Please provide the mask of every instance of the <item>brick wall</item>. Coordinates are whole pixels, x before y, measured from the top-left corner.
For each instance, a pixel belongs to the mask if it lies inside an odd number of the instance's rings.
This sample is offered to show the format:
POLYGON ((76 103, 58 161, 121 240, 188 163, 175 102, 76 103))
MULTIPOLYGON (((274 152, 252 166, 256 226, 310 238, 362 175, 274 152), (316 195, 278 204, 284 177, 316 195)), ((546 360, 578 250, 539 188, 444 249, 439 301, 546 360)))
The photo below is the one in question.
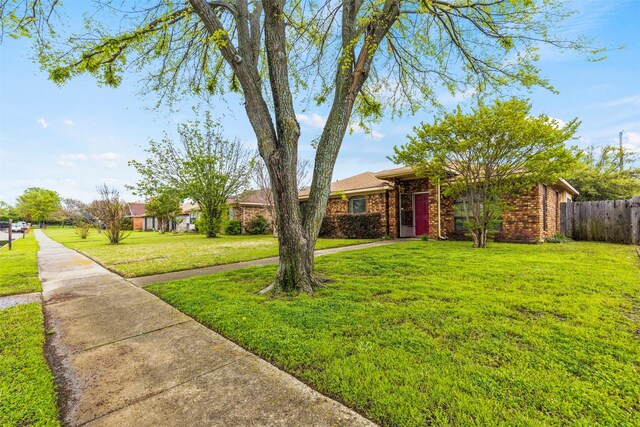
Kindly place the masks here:
MULTIPOLYGON (((366 202, 366 213, 381 213, 381 222, 380 226, 383 231, 383 234, 387 234, 387 225, 389 217, 389 213, 387 207, 387 197, 385 192, 364 195, 366 202)), ((349 213, 349 199, 356 196, 345 196, 347 197, 337 196, 329 198, 327 205, 326 216, 331 216, 347 214, 349 213)), ((342 236, 334 236, 338 238, 342 236)))
POLYGON ((503 216, 503 235, 506 240, 522 240, 523 233, 531 236, 534 241, 542 242, 547 238, 555 235, 560 232, 560 207, 561 193, 553 187, 540 184, 533 187, 530 191, 511 202, 514 208, 506 212, 503 216))
POLYGON ((240 220, 242 233, 246 233, 246 229, 249 228, 251 221, 255 219, 257 216, 262 215, 267 221, 271 222, 271 215, 268 209, 262 206, 233 205, 231 209, 232 209, 232 218, 236 220, 240 220))
POLYGON ((133 217, 132 220, 132 229, 136 231, 142 231, 143 229, 143 218, 141 217, 133 217))
MULTIPOLYGON (((548 187, 546 193, 546 231, 544 225, 543 197, 544 193, 543 185, 538 185, 512 202, 513 209, 506 211, 503 216, 502 239, 507 240, 526 240, 541 241, 560 232, 560 202, 563 193, 558 191, 553 187, 548 187)), ((399 221, 398 210, 400 193, 410 194, 427 192, 429 200, 429 234, 431 238, 438 239, 438 203, 436 191, 437 186, 429 184, 428 179, 419 178, 392 181, 394 188, 386 193, 379 193, 366 195, 366 212, 371 213, 376 212, 382 214, 381 228, 388 231, 388 235, 393 238, 399 237, 399 221)), ((440 207, 441 235, 447 237, 455 236, 454 217, 455 200, 445 197, 441 197, 440 207)), ((331 197, 328 202, 326 215, 348 214, 348 200, 341 197, 331 197)))

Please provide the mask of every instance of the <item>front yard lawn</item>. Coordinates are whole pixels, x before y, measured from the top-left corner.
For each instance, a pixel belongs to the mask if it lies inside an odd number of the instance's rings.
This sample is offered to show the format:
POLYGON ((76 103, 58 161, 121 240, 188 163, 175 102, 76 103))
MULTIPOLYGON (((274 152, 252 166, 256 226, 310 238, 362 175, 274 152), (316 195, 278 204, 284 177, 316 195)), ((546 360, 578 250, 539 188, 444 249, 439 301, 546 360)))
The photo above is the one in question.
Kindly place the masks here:
POLYGON ((276 267, 263 267, 152 285, 146 288, 199 321, 382 425, 406 426, 439 425, 640 425, 640 261, 631 246, 590 243, 528 245, 494 244, 488 249, 472 249, 468 242, 411 242, 321 257, 316 261, 317 269, 332 281, 312 297, 304 295, 275 299, 256 295, 272 278, 276 267))
MULTIPOLYGON (((94 231, 85 241, 76 235, 72 228, 49 228, 45 231, 50 237, 94 259, 107 268, 125 277, 135 277, 251 260, 270 257, 278 255, 277 239, 270 236, 224 236, 208 239, 203 234, 181 233, 134 232, 119 245, 110 245, 103 236, 94 231)), ((324 249, 366 243, 372 240, 342 239, 320 239, 315 249, 324 249)))
POLYGON ((0 309, 0 426, 59 426, 57 403, 53 376, 43 356, 44 332, 42 309, 39 303, 30 304, 0 309))
POLYGON ((0 250, 0 296, 41 291, 40 283, 38 277, 38 272, 36 254, 39 247, 34 237, 33 230, 26 235, 24 239, 20 238, 13 242, 11 251, 8 250, 8 245, 3 246, 0 250))

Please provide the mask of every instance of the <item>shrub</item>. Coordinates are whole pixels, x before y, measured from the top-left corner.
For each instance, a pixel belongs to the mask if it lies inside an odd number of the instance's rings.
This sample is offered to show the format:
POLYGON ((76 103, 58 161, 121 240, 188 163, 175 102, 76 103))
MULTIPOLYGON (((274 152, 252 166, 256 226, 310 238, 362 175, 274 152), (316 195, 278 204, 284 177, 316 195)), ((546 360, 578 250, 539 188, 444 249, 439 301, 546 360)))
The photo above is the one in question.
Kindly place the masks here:
POLYGON ((228 235, 240 235, 241 233, 241 221, 239 220, 229 220, 225 229, 225 233, 228 235))
POLYGON ((545 242, 552 243, 566 243, 571 241, 571 239, 561 234, 556 234, 555 236, 547 238, 545 242))
POLYGON ((347 238, 381 238, 383 234, 381 228, 381 214, 377 213, 363 213, 359 214, 336 215, 335 218, 339 234, 347 238))
POLYGON ((258 215, 249 223, 249 227, 247 229, 248 234, 255 235, 267 234, 269 227, 269 222, 262 215, 258 215))
POLYGON ((330 216, 325 216, 322 221, 319 233, 319 237, 324 238, 329 238, 336 237, 336 226, 334 217, 330 216))
POLYGON ((428 241, 430 240, 430 236, 428 234, 424 234, 421 236, 421 240, 424 241, 428 241))
POLYGON ((82 221, 77 221, 75 224, 75 233, 82 239, 86 239, 90 233, 92 226, 88 222, 84 221, 80 220, 82 221))
POLYGON ((122 230, 126 230, 129 231, 133 230, 132 218, 130 217, 124 217, 122 221, 122 230))

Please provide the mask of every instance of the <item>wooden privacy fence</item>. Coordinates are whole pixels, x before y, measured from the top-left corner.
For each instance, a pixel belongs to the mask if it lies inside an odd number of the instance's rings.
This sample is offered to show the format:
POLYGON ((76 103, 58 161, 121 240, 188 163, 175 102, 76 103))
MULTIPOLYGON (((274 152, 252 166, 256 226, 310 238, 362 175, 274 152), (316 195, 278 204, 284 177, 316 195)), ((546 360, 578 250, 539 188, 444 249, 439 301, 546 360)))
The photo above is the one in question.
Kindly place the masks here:
POLYGON ((569 202, 561 203, 561 232, 575 240, 592 241, 599 241, 630 244, 640 244, 640 195, 629 200, 611 200, 605 201, 569 202))

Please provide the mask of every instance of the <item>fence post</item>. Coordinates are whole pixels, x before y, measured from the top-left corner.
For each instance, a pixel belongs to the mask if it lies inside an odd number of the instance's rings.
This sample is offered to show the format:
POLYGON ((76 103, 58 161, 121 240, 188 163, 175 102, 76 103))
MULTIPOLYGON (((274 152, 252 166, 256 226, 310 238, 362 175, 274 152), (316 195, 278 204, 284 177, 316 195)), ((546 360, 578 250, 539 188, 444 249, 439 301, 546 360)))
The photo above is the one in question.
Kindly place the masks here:
POLYGON ((631 244, 640 244, 640 196, 634 196, 630 201, 630 206, 631 244))

